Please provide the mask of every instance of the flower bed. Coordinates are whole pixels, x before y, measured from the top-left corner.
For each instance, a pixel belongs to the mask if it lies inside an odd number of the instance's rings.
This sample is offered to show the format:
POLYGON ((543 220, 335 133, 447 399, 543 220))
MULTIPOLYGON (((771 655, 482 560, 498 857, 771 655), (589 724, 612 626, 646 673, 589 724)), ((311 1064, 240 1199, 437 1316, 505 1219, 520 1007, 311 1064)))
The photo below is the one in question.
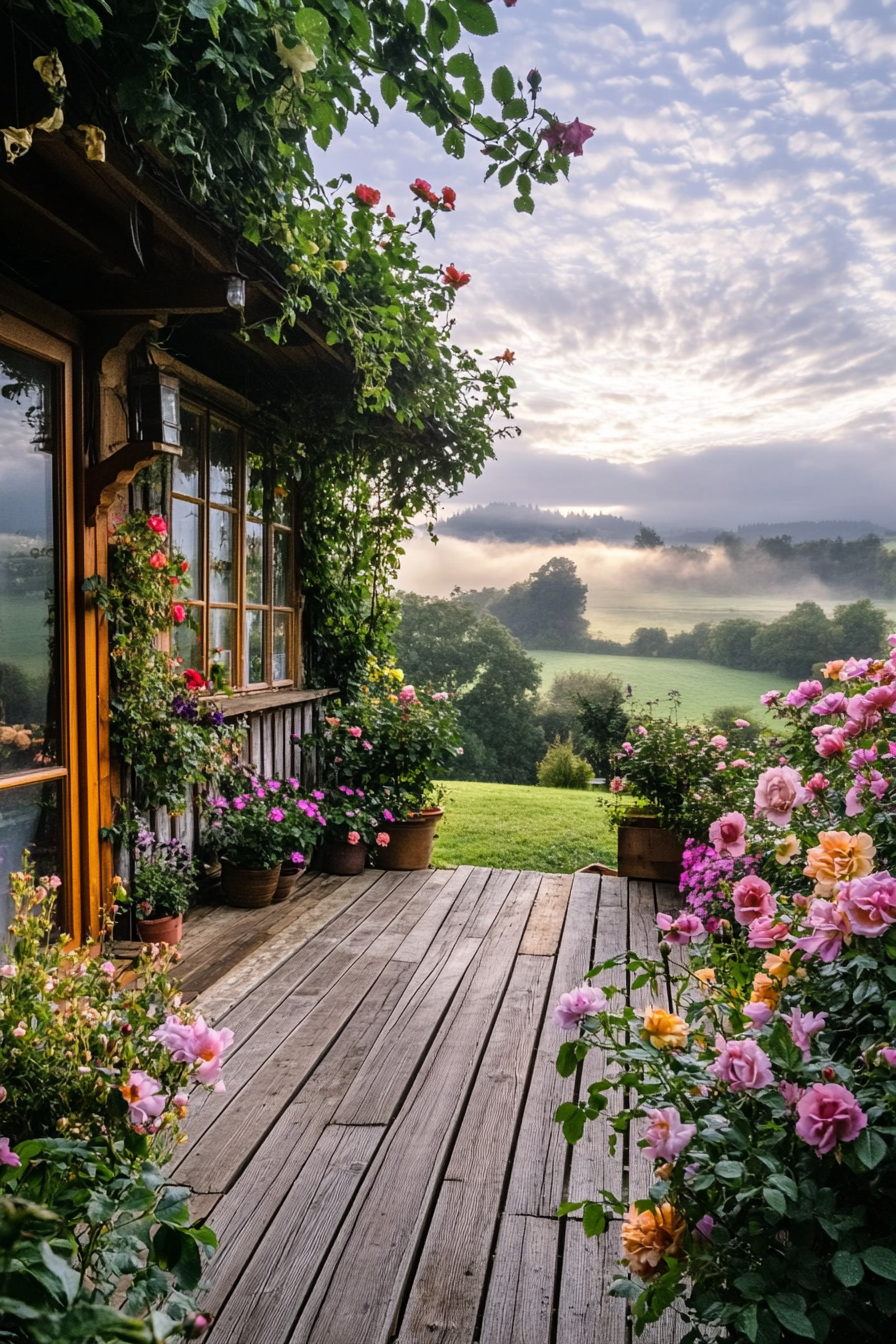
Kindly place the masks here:
POLYGON ((721 739, 714 743, 674 727, 656 732, 657 739, 681 733, 682 760, 671 755, 666 779, 651 723, 626 755, 678 818, 694 824, 681 883, 686 906, 679 916, 658 915, 661 958, 651 961, 629 953, 591 971, 614 969, 652 987, 653 1004, 640 1014, 619 1005, 619 990, 582 986, 562 997, 555 1020, 580 1034, 561 1048, 557 1067, 568 1076, 593 1045, 606 1051, 608 1071, 580 1103, 566 1103, 557 1114, 572 1141, 606 1108, 611 1090, 622 1085, 627 1099, 614 1127, 655 1164, 649 1196, 629 1203, 604 1190, 584 1204, 586 1232, 602 1233, 620 1216, 623 1265, 609 1292, 631 1299, 636 1335, 665 1311, 678 1310, 688 1321, 684 1341, 706 1338, 702 1327, 724 1328, 730 1340, 760 1344, 797 1340, 890 1340, 896 1313, 896 990, 896 741, 896 652, 888 658, 833 662, 822 669, 833 690, 813 678, 785 695, 773 690, 762 698, 784 729, 766 730, 753 756, 721 739), (663 998, 669 969, 673 974, 674 1012, 663 998))
POLYGON ((133 980, 122 988, 100 947, 74 949, 51 939, 55 876, 36 879, 29 867, 11 876, 14 902, 13 943, 0 958, 0 1336, 17 1340, 66 1341, 128 1340, 135 1344, 152 1344, 159 1339, 196 1338, 207 1326, 190 1297, 200 1282, 204 1255, 216 1245, 212 1231, 190 1222, 187 1190, 165 1180, 161 1168, 181 1138, 192 1085, 223 1091, 220 1059, 233 1040, 230 1030, 216 1031, 184 1007, 168 973, 176 955, 145 949, 133 980), (123 1309, 112 1307, 126 1278, 123 1309))

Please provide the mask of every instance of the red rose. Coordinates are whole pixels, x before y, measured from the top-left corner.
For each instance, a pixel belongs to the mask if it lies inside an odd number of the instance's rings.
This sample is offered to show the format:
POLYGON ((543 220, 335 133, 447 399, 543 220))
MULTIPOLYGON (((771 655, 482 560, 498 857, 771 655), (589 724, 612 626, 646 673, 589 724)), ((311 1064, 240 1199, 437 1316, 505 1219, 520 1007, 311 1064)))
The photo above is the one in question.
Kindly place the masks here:
POLYGON ((362 205, 368 207, 372 207, 379 204, 381 197, 380 191, 362 184, 356 188, 354 194, 357 201, 362 205))
POLYGON ((470 283, 471 277, 470 273, 460 272, 453 264, 444 268, 442 283, 450 287, 456 291, 462 287, 470 283))
POLYGON ((396 218, 395 213, 390 204, 386 206, 386 215, 391 219, 396 218))
POLYGON ((180 565, 181 573, 186 573, 189 567, 188 560, 183 560, 180 565))
POLYGON ((175 623, 180 624, 186 619, 186 609, 184 605, 180 603, 174 603, 172 606, 172 616, 175 623))
POLYGON ((431 197, 431 185, 421 178, 417 178, 409 187, 413 194, 420 199, 427 200, 431 197))
POLYGON ((444 187, 442 194, 442 202, 443 208, 453 211, 455 209, 456 197, 456 192, 449 187, 444 187))
POLYGON ((161 569, 167 565, 167 557, 162 551, 156 551, 149 557, 149 562, 150 566, 156 569, 161 569))
POLYGON ((147 526, 156 533, 161 536, 167 535, 167 524, 164 518, 159 515, 150 515, 147 520, 147 526))
POLYGON ((188 688, 195 690, 204 689, 206 685, 205 678, 197 671, 193 669, 187 669, 184 673, 184 679, 188 688))

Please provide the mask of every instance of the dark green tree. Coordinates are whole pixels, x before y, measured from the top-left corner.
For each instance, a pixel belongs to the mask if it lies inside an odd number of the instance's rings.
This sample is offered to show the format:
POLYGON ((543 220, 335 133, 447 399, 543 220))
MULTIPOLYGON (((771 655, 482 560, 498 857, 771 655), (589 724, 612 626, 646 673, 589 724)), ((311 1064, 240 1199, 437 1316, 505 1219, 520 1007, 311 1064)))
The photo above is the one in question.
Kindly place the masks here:
POLYGON ((892 624, 886 610, 875 606, 867 597, 848 604, 838 605, 834 610, 832 621, 833 657, 876 657, 886 650, 886 638, 892 624))
POLYGON ((762 627, 762 622, 749 618, 735 618, 723 621, 714 626, 709 641, 709 660, 722 666, 745 670, 750 670, 756 667, 753 645, 753 640, 762 627))
POLYGON ((440 599, 405 593, 401 595, 401 619, 395 634, 396 653, 406 679, 420 688, 430 682, 437 688, 456 691, 464 753, 451 773, 454 778, 506 783, 535 784, 537 763, 545 751, 545 737, 535 715, 536 693, 540 684, 540 668, 518 641, 492 614, 481 613, 461 599, 440 599))
POLYGON ((656 549, 664 547, 665 544, 662 538, 654 529, 642 524, 641 528, 634 538, 632 544, 635 549, 656 549))
POLYGON ((571 737, 574 751, 579 755, 587 754, 592 739, 585 733, 580 720, 583 700, 590 703, 609 703, 618 695, 624 696, 622 683, 618 677, 611 674, 606 675, 584 671, 572 671, 555 676, 548 691, 538 700, 537 715, 547 741, 552 743, 557 736, 564 741, 571 737))
POLYGON ((753 638, 752 647, 756 668, 795 678, 808 678, 814 664, 829 658, 832 647, 832 626, 821 607, 816 602, 802 602, 797 605, 792 612, 761 628, 753 638))
POLYGON ((594 766, 597 777, 607 778, 616 773, 612 758, 620 748, 627 735, 630 724, 630 718, 626 708, 627 698, 620 679, 609 676, 601 679, 606 684, 598 694, 578 692, 578 721, 585 743, 585 750, 588 758, 594 766))
POLYGON ((678 632, 670 637, 666 656, 677 658, 705 661, 711 661, 711 639, 713 627, 709 622, 701 622, 694 626, 692 630, 678 632))
POLYGON ((553 557, 522 583, 515 584, 504 594, 491 603, 490 610, 526 647, 550 650, 572 650, 582 647, 589 639, 589 627, 584 615, 587 599, 587 585, 578 577, 575 563, 566 557, 553 557))
POLYGON ((626 651, 634 656, 649 657, 657 657, 668 656, 669 650, 669 638, 665 629, 661 627, 639 627, 633 633, 626 651))

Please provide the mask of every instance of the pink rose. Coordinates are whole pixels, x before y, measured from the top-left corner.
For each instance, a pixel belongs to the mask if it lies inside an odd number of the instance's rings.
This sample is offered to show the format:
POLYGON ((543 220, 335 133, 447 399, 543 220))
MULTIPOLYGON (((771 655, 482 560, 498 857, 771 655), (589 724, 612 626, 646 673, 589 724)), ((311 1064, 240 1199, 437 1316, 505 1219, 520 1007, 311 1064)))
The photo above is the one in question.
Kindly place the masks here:
POLYGON ((761 915, 750 922, 748 932, 748 945, 752 948, 769 950, 786 938, 790 930, 790 926, 782 922, 775 923, 773 917, 769 915, 761 915))
POLYGON ((163 536, 167 535, 167 524, 164 518, 159 515, 150 515, 147 519, 147 526, 158 535, 163 536))
POLYGON ((732 1092, 760 1089, 774 1082, 769 1058, 756 1041, 751 1039, 727 1041, 722 1035, 716 1035, 715 1046, 718 1053, 716 1061, 707 1069, 721 1081, 727 1082, 732 1092))
POLYGON ((357 845, 361 840, 360 834, 356 831, 351 831, 346 835, 347 842, 351 845, 357 845))
POLYGON ((168 1049, 174 1062, 195 1064, 197 1081, 209 1086, 216 1082, 220 1073, 223 1052, 232 1045, 234 1038, 232 1030, 228 1028, 215 1030, 208 1026, 203 1016, 199 1015, 193 1023, 183 1023, 176 1015, 169 1015, 164 1024, 153 1032, 150 1039, 158 1042, 168 1049))
POLYGON ((647 1110, 647 1117, 650 1123, 644 1135, 650 1145, 644 1149, 645 1155, 652 1160, 675 1161, 697 1133, 695 1124, 682 1122, 680 1114, 676 1107, 671 1106, 664 1109, 647 1110))
POLYGON ((807 956, 818 954, 823 962, 832 962, 840 953, 844 939, 852 933, 851 925, 845 913, 826 900, 816 899, 811 902, 805 922, 814 932, 794 940, 795 947, 802 949, 807 956))
POLYGON ((788 1109, 794 1109, 806 1090, 793 1082, 782 1080, 777 1084, 777 1090, 784 1099, 788 1109))
POLYGON ((742 925, 749 925, 762 916, 773 916, 778 905, 768 883, 755 874, 748 874, 735 885, 732 891, 735 919, 742 925))
POLYGON ((734 721, 735 726, 742 729, 750 726, 750 721, 743 719, 739 718, 734 721))
POLYGON ((837 909, 848 917, 852 931, 866 937, 877 937, 885 933, 888 927, 896 922, 896 881, 887 871, 851 880, 840 887, 837 897, 837 909))
POLYGON ((16 978, 17 973, 17 965, 10 963, 0 966, 0 977, 8 979, 16 978))
POLYGON ((630 742, 626 741, 622 743, 622 751, 629 755, 633 754, 634 750, 633 746, 630 742))
POLYGON ((412 685, 408 685, 403 687, 399 694, 399 701, 405 704, 411 703, 416 700, 416 693, 415 689, 412 685))
POLYGON ((571 991, 561 994, 559 1001, 555 1008, 553 1017, 555 1025, 564 1030, 572 1029, 585 1017, 605 1011, 608 1005, 603 990, 584 984, 571 991))
POLYGON ((823 687, 821 683, 815 680, 801 682, 797 688, 791 690, 785 698, 785 703, 792 707, 802 708, 811 700, 823 695, 823 687))
POLYGON ((795 1128, 797 1136, 814 1148, 819 1156, 829 1153, 840 1143, 854 1141, 867 1124, 867 1117, 859 1106, 855 1097, 846 1087, 835 1083, 816 1083, 810 1087, 796 1104, 798 1118, 795 1128))
POLYGON ((128 1105, 130 1122, 135 1125, 144 1125, 150 1123, 164 1112, 167 1102, 166 1096, 162 1091, 160 1083, 141 1070, 130 1070, 127 1082, 119 1088, 128 1105))
POLYGON ((773 1009, 766 1003, 759 1001, 747 1003, 744 1007, 743 1012, 751 1022, 755 1029, 760 1029, 770 1021, 773 1015, 773 1009))
POLYGON ((847 696, 841 692, 833 692, 826 695, 812 706, 812 714, 823 716, 845 713, 847 705, 847 696))
POLYGON ((380 847, 387 847, 390 843, 391 837, 389 833, 381 832, 376 835, 376 844, 380 847))
POLYGON ((656 923, 663 932, 663 942, 674 945, 684 945, 689 943, 693 940, 700 940, 707 934, 701 919, 695 915, 681 912, 674 918, 666 913, 662 912, 656 915, 656 923))
POLYGON ((637 729, 638 736, 647 737, 648 735, 648 731, 643 725, 639 725, 637 729))
POLYGON ((349 727, 348 732, 353 738, 360 738, 362 735, 362 728, 355 726, 349 727))
POLYGON ((624 790, 625 784, 623 778, 616 776, 609 781, 609 788, 612 793, 620 793, 624 790))
POLYGON ((787 1023, 794 1043, 802 1052, 804 1063, 809 1060, 811 1052, 811 1038, 823 1029, 826 1023, 828 1014, 824 1012, 818 1014, 804 1013, 797 1005, 790 1014, 782 1014, 783 1020, 787 1023))
POLYGON ((149 558, 149 562, 150 566, 156 569, 165 568, 168 562, 167 557, 162 551, 155 551, 149 558))
POLYGON ((760 701, 763 705, 768 706, 774 704, 780 697, 782 693, 778 690, 771 690, 760 696, 760 701))
POLYGON ((816 752, 824 758, 828 759, 844 751, 849 736, 844 728, 836 728, 818 738, 816 745, 816 752))
POLYGON ((180 603, 173 603, 171 609, 172 617, 175 623, 179 624, 184 622, 186 618, 186 609, 184 605, 180 603))
POLYGON ((18 1155, 11 1151, 10 1144, 10 1140, 6 1137, 0 1137, 0 1165, 5 1165, 13 1167, 21 1167, 21 1160, 18 1155))
POLYGON ((756 816, 763 814, 769 822, 782 826, 790 824, 793 808, 804 804, 809 797, 802 783, 801 776, 797 770, 786 765, 771 768, 760 775, 755 790, 754 799, 756 816))
POLYGON ((808 791, 814 796, 822 793, 830 787, 830 783, 824 775, 819 772, 814 775, 807 781, 805 786, 808 791))
POLYGON ((746 817, 741 812, 730 812, 721 816, 709 826, 709 839, 717 853, 722 857, 737 858, 742 857, 746 850, 745 834, 747 825, 746 817))
POLYGON ((116 969, 113 963, 109 961, 105 961, 99 966, 100 971, 108 977, 113 978, 116 973, 116 969))
POLYGON ((886 1047, 880 1050, 880 1058, 887 1066, 892 1068, 896 1067, 896 1049, 890 1047, 886 1047))
POLYGON ((718 734, 710 738, 710 744, 719 750, 724 750, 728 744, 728 740, 723 734, 718 734))

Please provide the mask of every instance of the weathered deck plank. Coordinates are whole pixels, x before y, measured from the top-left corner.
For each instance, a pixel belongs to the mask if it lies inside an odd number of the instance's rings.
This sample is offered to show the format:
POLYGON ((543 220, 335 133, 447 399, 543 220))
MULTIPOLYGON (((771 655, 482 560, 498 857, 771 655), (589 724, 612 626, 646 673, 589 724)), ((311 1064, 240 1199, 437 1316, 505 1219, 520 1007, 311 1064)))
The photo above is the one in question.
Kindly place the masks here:
MULTIPOLYGON (((677 908, 677 898, 666 889, 590 874, 563 876, 466 868, 410 874, 370 872, 343 882, 309 878, 291 909, 265 916, 263 930, 241 929, 242 963, 215 952, 215 941, 237 925, 230 911, 205 913, 194 928, 185 970, 201 980, 215 964, 226 969, 203 993, 199 1007, 237 1032, 238 1043, 227 1063, 225 1097, 196 1095, 191 1117, 192 1142, 180 1159, 176 1176, 197 1189, 195 1206, 220 1237, 203 1305, 215 1314, 213 1344, 625 1344, 627 1304, 605 1295, 619 1254, 618 1222, 600 1239, 585 1239, 580 1216, 557 1220, 557 1205, 607 1188, 623 1193, 622 1143, 615 1159, 606 1152, 607 1125, 593 1122, 572 1151, 552 1117, 560 1102, 583 1095, 605 1066, 599 1051, 591 1051, 577 1078, 560 1079, 554 1061, 564 1035, 552 1023, 552 1007, 560 993, 580 983, 589 967, 629 947, 656 953, 655 908, 677 908)), ((672 1318, 643 1335, 648 1344, 675 1344, 681 1325, 672 1318)), ((645 1186, 649 1168, 636 1148, 629 1155, 631 1197, 645 1186)), ((635 991, 630 1001, 642 1007, 650 991, 635 991)), ((595 983, 622 982, 618 974, 602 973, 595 983)))

